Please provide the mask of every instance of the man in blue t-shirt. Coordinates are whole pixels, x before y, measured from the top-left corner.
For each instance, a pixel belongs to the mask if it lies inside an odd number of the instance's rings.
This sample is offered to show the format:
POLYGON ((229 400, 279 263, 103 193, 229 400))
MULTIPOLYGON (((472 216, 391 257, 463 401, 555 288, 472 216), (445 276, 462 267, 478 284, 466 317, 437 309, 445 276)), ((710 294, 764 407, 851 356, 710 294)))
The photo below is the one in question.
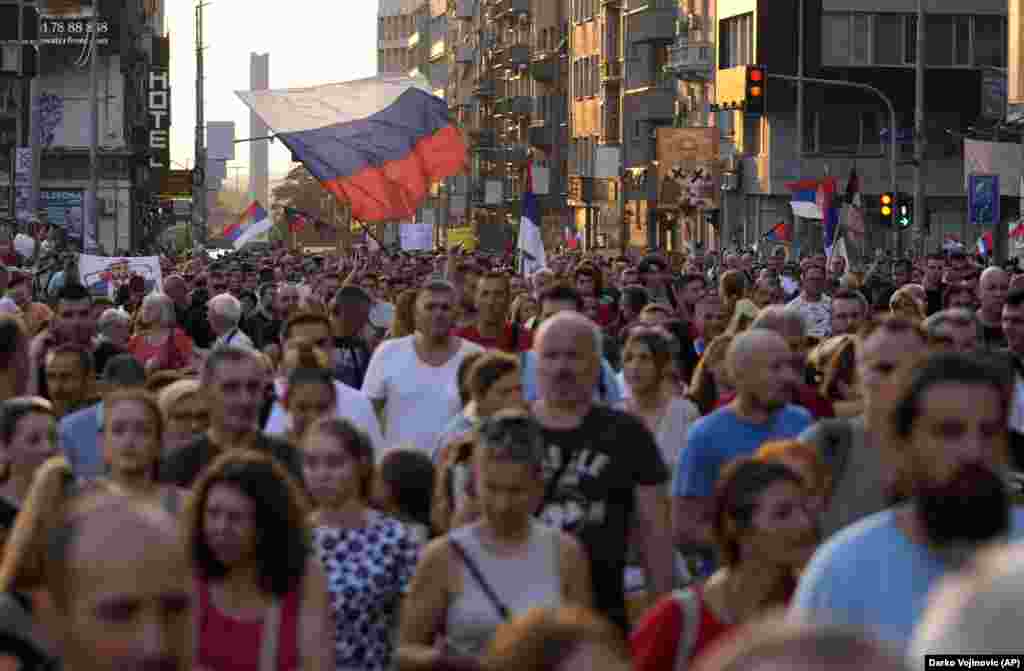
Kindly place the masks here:
POLYGON ((1024 532, 1024 509, 1012 506, 1003 465, 1013 378, 1011 371, 997 362, 955 353, 937 354, 916 367, 900 398, 895 399, 889 449, 900 449, 904 462, 902 489, 893 493, 909 497, 905 504, 876 513, 840 531, 819 548, 802 574, 792 605, 796 617, 867 628, 899 648, 906 648, 928 602, 928 595, 943 576, 962 567, 976 550, 993 542, 1018 541, 1024 532))
POLYGON ((722 467, 737 457, 752 455, 765 441, 796 437, 812 423, 811 415, 803 408, 788 403, 800 381, 791 350, 785 340, 773 331, 752 329, 734 338, 727 355, 727 363, 737 394, 732 402, 695 422, 689 429, 686 446, 681 453, 673 484, 674 512, 674 539, 684 552, 706 552, 711 546, 711 503, 715 485, 722 467))

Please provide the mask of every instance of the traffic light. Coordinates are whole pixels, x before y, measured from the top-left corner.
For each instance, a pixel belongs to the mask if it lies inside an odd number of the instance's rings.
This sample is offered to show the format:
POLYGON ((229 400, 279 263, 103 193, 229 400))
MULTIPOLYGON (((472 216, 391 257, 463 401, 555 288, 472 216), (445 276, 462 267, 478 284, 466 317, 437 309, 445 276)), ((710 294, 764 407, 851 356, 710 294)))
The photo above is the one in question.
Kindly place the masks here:
POLYGON ((755 65, 747 65, 746 70, 745 101, 745 113, 749 115, 763 115, 765 111, 766 77, 765 69, 761 66, 755 65))
POLYGON ((895 218, 897 226, 901 229, 907 229, 912 226, 914 214, 913 207, 913 201, 911 197, 905 194, 900 194, 895 209, 895 218))
POLYGON ((889 220, 893 217, 895 206, 895 198, 893 192, 886 192, 881 195, 879 200, 880 208, 879 212, 883 219, 889 220))

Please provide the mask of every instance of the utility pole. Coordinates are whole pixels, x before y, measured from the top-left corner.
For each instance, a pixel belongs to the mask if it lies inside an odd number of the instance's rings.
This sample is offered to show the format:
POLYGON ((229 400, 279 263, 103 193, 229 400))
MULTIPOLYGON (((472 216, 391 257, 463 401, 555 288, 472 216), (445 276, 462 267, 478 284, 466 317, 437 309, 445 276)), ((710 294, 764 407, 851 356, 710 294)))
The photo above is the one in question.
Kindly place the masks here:
POLYGON ((193 172, 193 239, 196 246, 205 245, 207 238, 207 184, 205 172, 206 164, 204 110, 204 83, 203 52, 205 48, 203 41, 203 8, 211 3, 200 2, 196 7, 196 101, 195 158, 193 172))
MULTIPOLYGON (((805 29, 805 11, 804 0, 799 0, 798 5, 797 70, 796 132, 797 142, 797 181, 802 180, 804 176, 805 122, 805 56, 804 51, 805 29)), ((800 249, 800 217, 794 217, 794 251, 800 249)), ((726 194, 722 193, 724 202, 726 194)))
POLYGON ((917 238, 918 252, 923 255, 925 240, 924 222, 927 220, 925 188, 923 175, 926 145, 925 124, 925 74, 926 44, 924 0, 917 0, 915 84, 914 156, 914 234, 917 238))
MULTIPOLYGON (((98 96, 98 19, 99 7, 94 5, 88 42, 90 64, 89 81, 89 143, 90 170, 86 206, 87 217, 83 219, 81 235, 81 249, 83 253, 89 251, 87 243, 89 230, 93 234, 94 240, 99 241, 99 211, 98 188, 100 168, 98 152, 99 101, 98 96)), ((115 249, 117 247, 115 234, 115 249)))

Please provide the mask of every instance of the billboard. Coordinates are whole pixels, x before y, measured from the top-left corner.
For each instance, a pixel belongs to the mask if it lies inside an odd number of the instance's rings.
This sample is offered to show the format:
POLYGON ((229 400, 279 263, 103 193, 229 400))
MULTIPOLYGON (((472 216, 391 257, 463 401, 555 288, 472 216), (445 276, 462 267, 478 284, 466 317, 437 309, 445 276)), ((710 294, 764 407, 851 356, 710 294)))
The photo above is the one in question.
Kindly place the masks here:
POLYGON ((718 209, 720 200, 721 168, 719 158, 719 129, 707 127, 687 128, 674 128, 662 127, 657 129, 656 142, 659 203, 661 207, 689 210, 694 209, 718 209))
POLYGON ((64 229, 68 236, 74 239, 80 239, 84 214, 84 192, 80 190, 41 189, 40 194, 41 208, 46 210, 48 223, 64 229))

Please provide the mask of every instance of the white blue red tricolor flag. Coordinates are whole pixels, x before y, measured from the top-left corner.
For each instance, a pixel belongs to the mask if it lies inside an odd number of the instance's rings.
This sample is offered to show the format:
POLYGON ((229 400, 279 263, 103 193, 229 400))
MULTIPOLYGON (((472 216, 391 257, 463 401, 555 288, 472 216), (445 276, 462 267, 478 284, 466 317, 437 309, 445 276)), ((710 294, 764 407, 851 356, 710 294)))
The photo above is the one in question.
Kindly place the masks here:
POLYGON ((835 177, 828 176, 821 179, 807 179, 785 184, 787 188, 792 192, 791 205, 794 215, 801 218, 822 220, 824 227, 823 238, 825 253, 829 254, 834 241, 839 222, 840 212, 838 200, 836 196, 837 188, 837 181, 835 177))
POLYGON ((978 238, 977 245, 977 249, 979 254, 986 257, 989 256, 994 248, 994 243, 992 231, 987 231, 978 238))
POLYGON ((227 225, 223 230, 223 237, 231 241, 235 249, 239 249, 252 239, 269 230, 273 224, 269 216, 258 201, 254 201, 242 213, 237 220, 227 225))
POLYGON ((532 161, 527 165, 526 174, 526 188, 522 202, 522 212, 518 236, 518 249, 520 261, 520 273, 525 276, 531 276, 538 270, 546 266, 546 257, 540 225, 539 209, 536 195, 533 190, 533 175, 532 161))
POLYGON ((274 131, 275 135, 323 186, 341 200, 351 204, 353 220, 376 222, 411 218, 428 193, 431 184, 464 171, 467 151, 462 133, 450 120, 447 103, 431 93, 428 82, 422 78, 381 76, 347 82, 327 84, 308 88, 236 92, 242 101, 274 131))

